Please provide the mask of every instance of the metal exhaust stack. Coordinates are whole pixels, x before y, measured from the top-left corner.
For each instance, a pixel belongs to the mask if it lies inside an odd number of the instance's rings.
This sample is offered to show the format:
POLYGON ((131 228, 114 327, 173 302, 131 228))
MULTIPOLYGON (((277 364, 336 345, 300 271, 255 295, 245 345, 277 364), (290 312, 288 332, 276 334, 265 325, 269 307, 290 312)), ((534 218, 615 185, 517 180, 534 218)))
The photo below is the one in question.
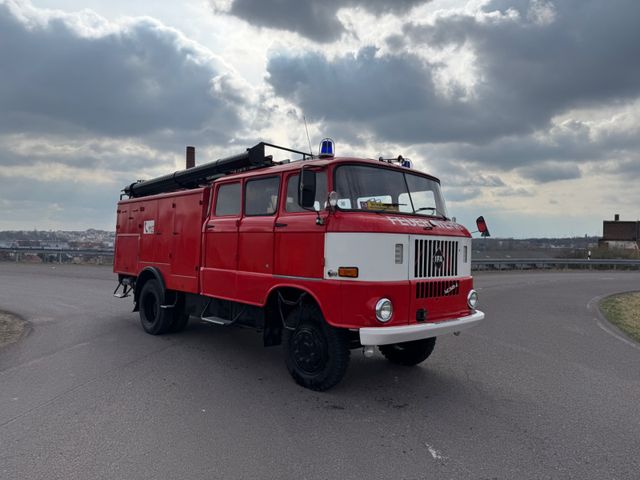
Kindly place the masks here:
POLYGON ((186 169, 190 169, 195 167, 195 147, 191 146, 187 146, 186 149, 186 169))

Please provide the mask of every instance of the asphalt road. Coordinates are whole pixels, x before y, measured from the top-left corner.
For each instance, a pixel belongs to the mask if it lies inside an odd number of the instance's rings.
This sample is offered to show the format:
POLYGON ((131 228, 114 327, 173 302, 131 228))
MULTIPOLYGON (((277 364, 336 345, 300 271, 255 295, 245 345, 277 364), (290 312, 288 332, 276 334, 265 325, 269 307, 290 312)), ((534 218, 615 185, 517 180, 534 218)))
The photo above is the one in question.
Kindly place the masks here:
POLYGON ((157 338, 143 333, 129 300, 113 299, 114 277, 107 268, 79 266, 35 266, 0 263, 0 308, 14 312, 32 322, 32 332, 20 342, 0 350, 0 479, 177 479, 306 478, 423 479, 640 479, 640 347, 621 336, 599 318, 595 305, 599 296, 640 288, 640 273, 613 272, 484 274, 475 278, 486 319, 483 325, 460 335, 440 338, 431 359, 415 369, 390 365, 379 355, 367 360, 356 350, 345 380, 330 392, 318 393, 299 388, 289 377, 279 348, 262 348, 260 336, 251 331, 204 325, 193 320, 186 332, 157 338))

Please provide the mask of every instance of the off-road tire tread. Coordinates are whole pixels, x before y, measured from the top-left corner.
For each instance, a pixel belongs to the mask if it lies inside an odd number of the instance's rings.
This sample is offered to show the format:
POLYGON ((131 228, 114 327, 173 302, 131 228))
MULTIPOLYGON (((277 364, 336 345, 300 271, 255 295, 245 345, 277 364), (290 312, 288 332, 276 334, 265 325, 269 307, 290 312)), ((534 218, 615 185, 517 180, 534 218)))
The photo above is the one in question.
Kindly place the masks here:
POLYGON ((173 317, 170 309, 164 309, 160 308, 163 296, 162 288, 159 282, 155 279, 149 279, 143 286, 140 295, 140 318, 143 329, 148 333, 152 335, 159 335, 167 333, 172 323, 173 317), (149 294, 154 295, 158 304, 158 312, 156 318, 152 322, 146 318, 145 305, 144 306, 145 296, 149 294))
POLYGON ((285 328, 283 334, 283 342, 286 366, 296 383, 306 388, 317 391, 324 391, 330 389, 341 381, 345 374, 350 360, 350 340, 347 330, 333 327, 327 323, 318 307, 313 305, 302 305, 290 313, 287 319, 287 325, 312 325, 323 333, 327 342, 328 355, 329 359, 327 368, 320 374, 312 377, 298 370, 290 356, 289 344, 293 333, 291 329, 285 328))

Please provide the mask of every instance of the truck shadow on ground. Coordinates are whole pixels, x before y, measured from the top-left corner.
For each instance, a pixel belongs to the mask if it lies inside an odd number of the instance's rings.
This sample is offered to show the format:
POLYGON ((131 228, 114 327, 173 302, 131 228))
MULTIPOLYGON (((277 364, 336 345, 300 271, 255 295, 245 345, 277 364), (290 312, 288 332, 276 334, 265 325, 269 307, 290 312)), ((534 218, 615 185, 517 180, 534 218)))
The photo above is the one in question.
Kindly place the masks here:
MULTIPOLYGON (((342 382, 328 392, 317 392, 305 389, 295 384, 286 370, 282 346, 263 348, 261 335, 249 329, 231 328, 204 324, 192 318, 190 324, 184 332, 166 337, 167 341, 176 341, 178 347, 199 357, 198 363, 208 365, 219 372, 224 371, 225 379, 236 388, 239 384, 253 395, 274 395, 287 398, 285 404, 308 405, 312 410, 323 409, 330 411, 351 411, 363 416, 380 411, 398 414, 429 410, 430 414, 436 414, 439 410, 451 412, 454 408, 460 411, 473 410, 479 412, 495 408, 495 403, 515 401, 495 392, 487 391, 485 386, 473 380, 462 363, 451 365, 445 351, 439 359, 438 350, 424 363, 415 367, 405 367, 391 364, 378 353, 372 358, 365 358, 360 349, 352 350, 350 366, 342 382)), ((212 370, 207 368, 198 375, 204 382, 210 377, 212 370)))

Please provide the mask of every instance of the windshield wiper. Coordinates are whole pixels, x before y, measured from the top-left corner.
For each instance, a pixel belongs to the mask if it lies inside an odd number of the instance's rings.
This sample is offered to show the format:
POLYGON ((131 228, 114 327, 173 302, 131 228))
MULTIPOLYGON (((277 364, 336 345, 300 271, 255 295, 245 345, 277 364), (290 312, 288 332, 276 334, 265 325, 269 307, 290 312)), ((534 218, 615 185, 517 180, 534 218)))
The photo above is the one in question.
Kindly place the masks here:
POLYGON ((434 210, 432 211, 437 212, 437 209, 434 207, 421 207, 417 209, 416 209, 414 213, 415 213, 426 210, 434 210))
POLYGON ((436 207, 421 207, 419 208, 414 210, 414 213, 417 213, 421 211, 429 210, 433 211, 436 216, 439 216, 443 218, 443 219, 447 219, 447 217, 438 211, 436 207))

